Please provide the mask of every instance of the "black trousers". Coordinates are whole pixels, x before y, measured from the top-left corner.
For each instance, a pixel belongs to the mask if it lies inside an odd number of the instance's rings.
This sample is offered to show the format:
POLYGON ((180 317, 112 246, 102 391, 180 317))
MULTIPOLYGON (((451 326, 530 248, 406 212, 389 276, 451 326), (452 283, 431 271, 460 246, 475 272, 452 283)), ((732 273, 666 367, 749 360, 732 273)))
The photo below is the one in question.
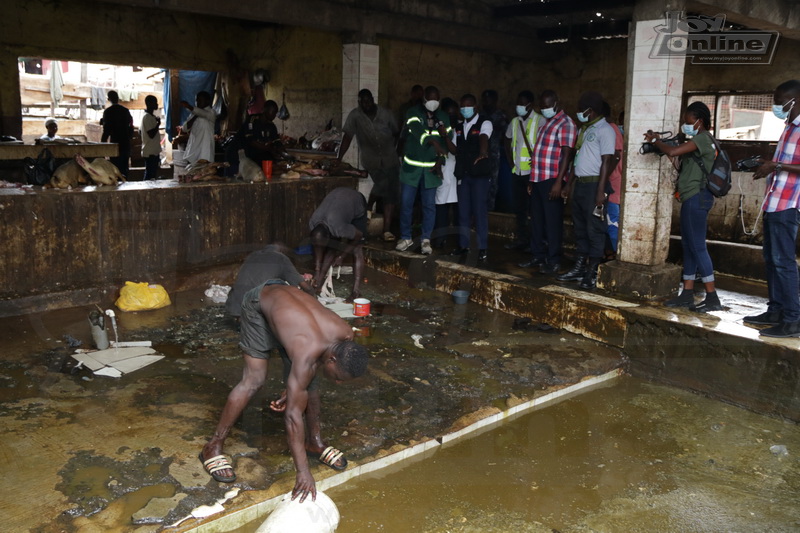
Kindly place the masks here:
POLYGON ((512 203, 516 221, 515 240, 524 243, 528 243, 530 239, 530 227, 529 214, 530 202, 527 190, 530 179, 530 174, 522 175, 512 174, 512 192, 513 196, 512 203))
POLYGON ((459 224, 458 203, 449 203, 445 204, 436 204, 436 214, 434 228, 432 235, 432 243, 434 247, 444 247, 448 241, 448 237, 452 235, 456 242, 458 241, 459 229, 459 224))
POLYGON ((606 234, 606 224, 605 217, 600 218, 592 214, 596 206, 597 182, 582 183, 576 179, 573 191, 571 204, 574 229, 576 240, 576 249, 578 256, 587 256, 591 258, 603 258, 604 254, 606 234))
POLYGON ((563 219, 564 203, 561 198, 550 200, 549 195, 556 178, 552 178, 541 182, 533 183, 530 199, 531 233, 531 248, 533 258, 544 260, 550 265, 556 265, 560 263, 563 237, 563 219))

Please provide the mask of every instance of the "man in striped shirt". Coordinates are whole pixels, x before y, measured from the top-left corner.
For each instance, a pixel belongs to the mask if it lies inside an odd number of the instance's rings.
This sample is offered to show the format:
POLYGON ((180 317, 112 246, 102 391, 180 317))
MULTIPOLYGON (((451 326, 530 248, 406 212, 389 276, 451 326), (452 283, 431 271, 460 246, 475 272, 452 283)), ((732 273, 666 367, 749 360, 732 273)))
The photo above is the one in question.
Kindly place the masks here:
POLYGON ((528 191, 530 198, 531 228, 531 242, 532 260, 519 265, 527 268, 540 266, 540 273, 552 275, 557 273, 560 266, 563 229, 563 212, 562 187, 572 161, 577 137, 577 127, 570 117, 563 111, 556 93, 551 90, 544 90, 540 97, 541 110, 546 122, 538 134, 531 157, 531 173, 528 191))
POLYGON ((786 126, 777 146, 773 160, 764 162, 755 172, 754 179, 767 178, 767 190, 764 205, 764 231, 763 254, 765 263, 769 298, 767 311, 758 315, 748 316, 743 319, 744 323, 772 326, 761 331, 760 335, 772 337, 800 337, 800 294, 798 290, 798 269, 796 261, 796 240, 800 216, 800 151, 800 101, 800 81, 790 80, 778 86, 774 93, 773 113, 777 117, 786 121, 786 126))

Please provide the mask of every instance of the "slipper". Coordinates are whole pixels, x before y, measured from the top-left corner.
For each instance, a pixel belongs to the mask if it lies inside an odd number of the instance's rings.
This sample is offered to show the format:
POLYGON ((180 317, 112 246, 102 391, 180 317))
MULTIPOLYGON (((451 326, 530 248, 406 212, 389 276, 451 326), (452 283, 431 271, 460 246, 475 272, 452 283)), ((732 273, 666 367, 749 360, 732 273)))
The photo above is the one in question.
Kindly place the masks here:
POLYGON ((233 470, 231 463, 226 456, 222 455, 215 456, 206 460, 203 459, 203 453, 201 451, 198 457, 207 473, 216 481, 224 483, 230 483, 236 480, 235 472, 231 477, 226 477, 216 473, 221 470, 229 469, 233 470))
POLYGON ((332 446, 328 446, 322 453, 318 454, 307 452, 308 455, 317 459, 323 464, 332 468, 338 471, 342 471, 346 469, 348 463, 342 452, 332 446), (342 463, 340 467, 337 462, 341 459, 342 463))

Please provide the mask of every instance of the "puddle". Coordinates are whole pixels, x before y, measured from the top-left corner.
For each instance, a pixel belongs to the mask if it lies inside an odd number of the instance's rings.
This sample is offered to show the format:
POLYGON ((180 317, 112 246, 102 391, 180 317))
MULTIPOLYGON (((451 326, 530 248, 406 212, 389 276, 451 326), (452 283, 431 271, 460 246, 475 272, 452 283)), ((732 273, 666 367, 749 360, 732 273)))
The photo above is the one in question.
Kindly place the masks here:
MULTIPOLYGON (((195 507, 212 502, 228 488, 211 481, 196 458, 199 449, 214 429, 226 397, 243 374, 237 326, 220 305, 210 305, 199 290, 172 295, 175 306, 147 313, 118 314, 122 341, 150 340, 165 359, 116 380, 63 369, 70 353, 64 335, 89 343, 88 307, 2 320, 0 334, 13 339, 0 358, 0 423, 8 430, 0 450, 11 463, 26 465, 0 479, 0 491, 16 491, 23 496, 0 504, 0 511, 14 518, 9 530, 132 531, 131 515, 138 513, 146 523, 172 523, 195 507), (150 498, 166 499, 161 514, 139 513, 150 498), (36 509, 25 503, 33 497, 43 502, 36 509)), ((324 436, 356 462, 390 447, 440 435, 461 418, 489 405, 505 408, 508 397, 529 398, 553 380, 536 369, 546 367, 566 382, 575 383, 587 376, 605 373, 623 363, 619 350, 564 333, 556 335, 513 330, 513 317, 472 303, 455 306, 448 294, 408 287, 405 281, 371 271, 365 294, 374 304, 372 316, 352 320, 360 342, 368 345, 372 355, 366 377, 338 387, 322 381, 324 436)), ((293 465, 287 446, 284 420, 264 407, 282 390, 280 361, 271 358, 265 387, 254 397, 235 426, 225 448, 236 464, 238 479, 235 486, 244 490, 264 490, 284 477, 293 477, 293 465)), ((350 282, 345 278, 336 282, 336 291, 345 292, 350 282)))
MULTIPOLYGON (((800 509, 796 504, 800 495, 800 431, 797 426, 677 390, 624 377, 613 386, 597 389, 504 424, 491 431, 443 448, 423 460, 354 480, 327 492, 342 513, 338 533, 415 531, 428 532, 554 532, 682 531, 703 532, 736 531, 797 531, 800 526, 800 509), (774 455, 769 448, 776 443, 786 445, 790 455, 774 455)), ((255 532, 258 522, 236 530, 242 533, 255 532)))

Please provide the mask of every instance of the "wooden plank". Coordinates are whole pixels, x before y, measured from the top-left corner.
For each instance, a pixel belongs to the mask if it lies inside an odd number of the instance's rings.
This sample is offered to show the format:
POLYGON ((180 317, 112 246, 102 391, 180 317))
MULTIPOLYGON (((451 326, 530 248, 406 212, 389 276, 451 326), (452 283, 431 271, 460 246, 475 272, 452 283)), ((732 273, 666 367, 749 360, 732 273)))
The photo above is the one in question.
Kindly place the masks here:
POLYGON ((60 159, 71 158, 78 154, 88 158, 101 157, 114 157, 118 155, 118 145, 114 143, 109 143, 87 144, 82 143, 69 145, 59 144, 35 145, 0 145, 0 160, 22 160, 27 157, 36 158, 45 146, 49 149, 55 158, 60 159))

